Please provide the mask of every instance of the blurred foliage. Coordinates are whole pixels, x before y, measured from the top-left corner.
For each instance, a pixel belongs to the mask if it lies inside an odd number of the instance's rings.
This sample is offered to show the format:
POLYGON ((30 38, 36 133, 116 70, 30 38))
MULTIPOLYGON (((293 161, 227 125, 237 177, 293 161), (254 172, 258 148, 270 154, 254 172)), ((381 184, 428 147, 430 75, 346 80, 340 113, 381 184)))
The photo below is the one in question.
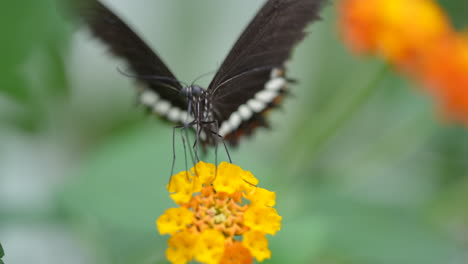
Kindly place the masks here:
POLYGON ((0 258, 2 258, 5 254, 4 255, 4 250, 0 242, 0 258))
POLYGON ((0 92, 12 101, 19 109, 16 115, 11 116, 5 115, 0 117, 8 122, 13 122, 23 129, 34 130, 38 128, 46 113, 49 104, 54 104, 58 100, 62 101, 69 87, 66 80, 63 54, 69 35, 62 25, 63 21, 58 13, 55 1, 51 0, 29 2, 20 4, 13 4, 5 1, 0 4, 0 8, 4 11, 0 17, 0 29, 6 37, 2 38, 1 46, 3 50, 2 62, 0 68, 3 78, 0 79, 0 92), (34 88, 30 83, 34 81, 34 88))
POLYGON ((437 1, 442 5, 442 6, 448 13, 451 18, 453 23, 458 29, 463 30, 468 26, 468 18, 466 15, 466 13, 468 9, 468 2, 464 1, 442 0, 437 1))
MULTIPOLYGON (((270 116, 273 131, 259 131, 231 153, 235 163, 252 172, 260 179, 260 185, 277 191, 278 210, 283 217, 283 230, 269 241, 274 257, 265 263, 378 264, 396 264, 467 263, 468 215, 466 208, 468 181, 468 141, 465 128, 445 123, 437 115, 430 100, 391 68, 372 58, 356 58, 342 44, 336 28, 334 5, 330 4, 323 16, 325 21, 310 27, 311 34, 296 50, 290 69, 291 76, 301 80, 284 106, 270 116)), ((159 236, 154 225, 155 219, 172 204, 165 188, 169 178, 172 149, 172 128, 141 112, 134 104, 133 83, 115 70, 121 63, 109 57, 102 46, 83 31, 75 33, 77 26, 70 22, 52 0, 21 2, 5 1, 1 3, 0 28, 3 32, 0 89, 0 167, 8 168, 13 159, 42 183, 48 183, 47 175, 59 172, 60 180, 50 181, 52 195, 45 208, 27 207, 14 209, 0 206, 0 235, 14 223, 26 223, 40 228, 46 225, 65 226, 77 243, 76 254, 89 256, 89 263, 165 263, 166 237, 159 236), (42 157, 51 157, 54 166, 40 163, 42 157), (20 154, 10 151, 22 148, 20 154)), ((197 1, 123 1, 106 1, 158 51, 180 79, 187 81, 216 68, 262 1, 201 0, 197 1)), ((467 2, 462 0, 441 1, 459 28, 467 25, 467 2)), ((8 178, 21 176, 12 171, 0 170, 0 185, 8 178)), ((183 152, 177 147, 177 169, 183 169, 183 152)), ((5 261, 14 256, 25 252, 9 250, 5 261)), ((22 181, 20 187, 28 190, 34 182, 22 181)), ((214 161, 212 153, 206 159, 214 161)), ((1 240, 8 247, 9 240, 1 240)))

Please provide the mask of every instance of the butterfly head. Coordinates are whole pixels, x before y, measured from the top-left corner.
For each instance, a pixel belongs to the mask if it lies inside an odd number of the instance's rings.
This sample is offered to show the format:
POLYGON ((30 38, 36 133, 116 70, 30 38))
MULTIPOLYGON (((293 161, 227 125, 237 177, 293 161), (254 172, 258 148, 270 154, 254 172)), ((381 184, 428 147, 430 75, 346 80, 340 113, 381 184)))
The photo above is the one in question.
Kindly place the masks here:
POLYGON ((205 91, 203 88, 197 85, 192 85, 184 87, 180 91, 181 95, 185 97, 191 98, 196 97, 200 97, 205 91))

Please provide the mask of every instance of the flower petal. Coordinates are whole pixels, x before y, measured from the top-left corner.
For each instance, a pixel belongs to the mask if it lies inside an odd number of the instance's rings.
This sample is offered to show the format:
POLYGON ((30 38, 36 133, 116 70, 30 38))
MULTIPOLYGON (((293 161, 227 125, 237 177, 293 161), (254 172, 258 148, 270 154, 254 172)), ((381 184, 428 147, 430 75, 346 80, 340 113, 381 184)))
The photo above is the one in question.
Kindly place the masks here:
POLYGON ((172 234, 178 231, 185 229, 187 225, 191 224, 193 220, 193 213, 188 209, 184 207, 179 207, 177 208, 171 208, 166 210, 164 214, 159 217, 156 222, 157 228, 161 234, 172 234))
POLYGON ((253 205, 247 209, 244 215, 244 224, 252 230, 261 231, 265 233, 273 235, 280 230, 282 217, 278 215, 277 211, 273 208, 269 207, 257 206, 253 205))
POLYGON ((176 233, 168 240, 168 249, 166 250, 166 254, 167 258, 171 263, 176 264, 184 264, 193 259, 194 247, 196 243, 197 237, 196 235, 186 231, 182 232, 176 233))
POLYGON ((275 193, 265 189, 264 188, 256 187, 249 192, 245 194, 245 198, 251 201, 251 203, 255 205, 273 207, 275 204, 276 195, 275 193))
POLYGON ((207 185, 211 183, 215 177, 216 168, 214 164, 208 163, 206 163, 202 161, 200 161, 200 162, 196 164, 194 168, 191 169, 192 173, 195 177, 197 181, 197 192, 202 189, 202 185, 207 185))
POLYGON ((181 172, 172 176, 169 184, 167 188, 171 193, 170 196, 177 204, 183 204, 189 202, 192 197, 192 194, 196 191, 196 187, 194 183, 194 178, 190 172, 186 171, 181 172))
POLYGON ((271 257, 271 252, 268 248, 268 241, 265 236, 265 233, 258 231, 248 231, 243 235, 243 239, 242 243, 251 253, 256 259, 260 262, 271 257))
POLYGON ((235 193, 233 192, 241 191, 243 186, 244 182, 243 178, 244 172, 239 166, 225 162, 222 162, 218 167, 218 168, 215 180, 213 182, 213 186, 217 192, 224 192, 230 194, 235 193))
POLYGON ((249 171, 244 171, 243 175, 242 177, 244 181, 243 186, 244 184, 244 191, 249 191, 253 188, 256 188, 259 182, 259 180, 255 178, 255 176, 249 171))
POLYGON ((249 264, 253 262, 253 258, 248 248, 247 248, 241 243, 237 241, 233 241, 235 242, 227 242, 225 246, 225 249, 224 254, 220 262, 218 263, 223 264, 249 264))
POLYGON ((211 229, 210 230, 206 230, 202 232, 199 236, 198 240, 194 249, 194 255, 195 259, 202 263, 209 264, 218 264, 223 255, 224 250, 225 240, 224 235, 220 231, 211 229))

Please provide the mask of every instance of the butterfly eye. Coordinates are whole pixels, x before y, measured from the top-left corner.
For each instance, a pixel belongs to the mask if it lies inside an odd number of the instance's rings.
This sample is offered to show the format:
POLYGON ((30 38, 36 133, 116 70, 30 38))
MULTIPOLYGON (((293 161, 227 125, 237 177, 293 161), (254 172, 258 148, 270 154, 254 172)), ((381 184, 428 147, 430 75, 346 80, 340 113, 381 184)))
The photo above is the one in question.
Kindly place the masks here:
POLYGON ((182 88, 179 93, 180 93, 181 96, 185 97, 189 96, 191 88, 190 86, 186 86, 182 88))
POLYGON ((192 95, 196 95, 197 96, 201 95, 203 90, 200 86, 194 85, 191 86, 192 91, 192 95))
POLYGON ((180 94, 185 97, 200 96, 203 92, 203 88, 199 87, 201 86, 194 85, 190 85, 190 86, 183 87, 180 91, 180 94))

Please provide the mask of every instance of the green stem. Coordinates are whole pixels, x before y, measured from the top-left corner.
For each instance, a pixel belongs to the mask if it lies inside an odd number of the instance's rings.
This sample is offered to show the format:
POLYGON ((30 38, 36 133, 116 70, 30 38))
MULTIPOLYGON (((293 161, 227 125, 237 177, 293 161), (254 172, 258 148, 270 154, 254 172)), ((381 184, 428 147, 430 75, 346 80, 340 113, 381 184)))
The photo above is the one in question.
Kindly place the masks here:
POLYGON ((297 149, 296 155, 290 155, 296 157, 293 163, 295 168, 301 167, 296 165, 303 164, 304 161, 310 163, 320 151, 325 144, 352 118, 361 108, 375 92, 387 75, 389 67, 388 65, 384 65, 377 73, 370 83, 362 89, 351 98, 344 98, 340 95, 334 102, 330 103, 328 109, 322 117, 314 121, 315 125, 309 128, 299 128, 298 131, 302 131, 300 136, 297 138, 308 138, 311 140, 306 144, 300 145, 297 149), (307 161, 303 159, 307 156, 307 161), (311 139, 310 135, 313 135, 311 139))

